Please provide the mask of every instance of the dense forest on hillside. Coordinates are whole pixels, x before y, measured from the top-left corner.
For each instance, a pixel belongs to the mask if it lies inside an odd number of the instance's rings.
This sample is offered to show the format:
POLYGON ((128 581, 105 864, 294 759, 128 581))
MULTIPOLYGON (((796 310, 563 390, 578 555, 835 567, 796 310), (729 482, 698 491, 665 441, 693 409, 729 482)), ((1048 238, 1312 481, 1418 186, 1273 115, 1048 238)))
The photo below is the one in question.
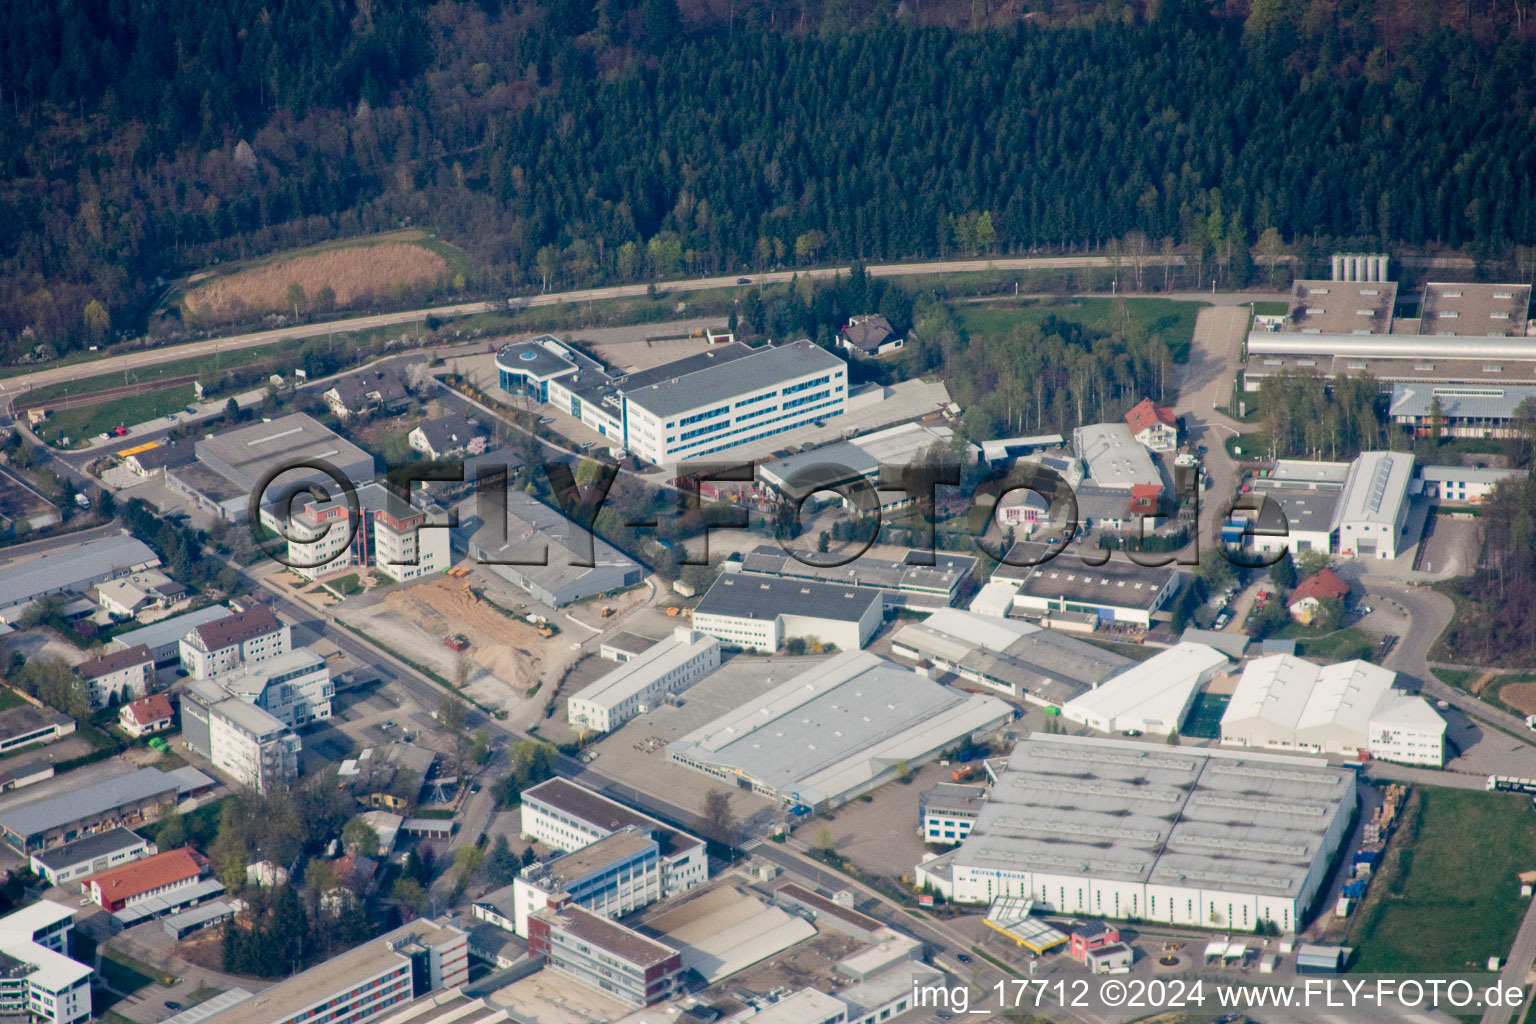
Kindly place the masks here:
POLYGON ((1198 277, 1246 276, 1248 246, 1273 228, 1282 240, 1462 248, 1485 260, 1505 259, 1536 236, 1536 53, 1525 5, 1368 0, 1104 3, 805 0, 529 0, 235 0, 211 5, 185 0, 21 0, 7 6, 0 85, 0 361, 47 355, 141 329, 165 283, 203 265, 407 223, 434 228, 475 261, 465 287, 479 293, 847 260, 1095 247, 1130 236, 1132 246, 1188 248, 1198 277))

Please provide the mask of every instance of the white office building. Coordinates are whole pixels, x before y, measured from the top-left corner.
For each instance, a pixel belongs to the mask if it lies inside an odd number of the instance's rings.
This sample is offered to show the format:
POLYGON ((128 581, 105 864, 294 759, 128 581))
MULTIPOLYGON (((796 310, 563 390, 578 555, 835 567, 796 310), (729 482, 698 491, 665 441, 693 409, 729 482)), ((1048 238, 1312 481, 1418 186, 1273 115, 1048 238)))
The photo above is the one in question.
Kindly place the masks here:
POLYGON ((650 834, 657 841, 660 852, 662 895, 669 898, 704 883, 709 877, 705 843, 701 839, 673 828, 632 808, 566 779, 554 778, 525 790, 520 797, 520 826, 523 837, 541 842, 561 852, 572 852, 608 836, 621 828, 632 827, 650 834))
POLYGON ((1442 767, 1446 761, 1445 738, 1447 723, 1434 707, 1421 696, 1401 694, 1393 691, 1393 700, 1386 701, 1373 712, 1368 727, 1368 749, 1370 756, 1376 759, 1406 764, 1442 767))
POLYGON ((715 637, 679 626, 672 636, 658 641, 647 650, 620 665, 567 700, 568 723, 581 729, 607 732, 617 728, 638 714, 644 713, 669 695, 681 692, 720 664, 720 643, 715 637))
POLYGON ((847 362, 805 339, 781 346, 750 347, 733 341, 655 368, 617 375, 554 338, 546 336, 502 347, 496 359, 501 389, 557 407, 644 460, 660 465, 669 465, 758 440, 838 415, 847 410, 847 362))
POLYGON ((15 1018, 28 1017, 57 1024, 75 1024, 89 1020, 92 1012, 90 980, 93 972, 91 968, 68 957, 69 937, 73 927, 73 910, 58 903, 42 900, 0 919, 0 954, 6 958, 6 970, 0 973, 0 1015, 15 1018))
POLYGON ((334 686, 326 660, 309 648, 299 648, 263 661, 243 664, 231 672, 212 677, 212 681, 231 695, 262 708, 289 728, 296 728, 308 722, 330 718, 334 686))
POLYGON ((862 649, 873 636, 884 618, 884 596, 881 590, 804 580, 737 574, 721 574, 694 610, 693 628, 718 638, 725 645, 772 653, 790 639, 814 640, 846 651, 862 649))
POLYGON ((1443 738, 1444 722, 1434 725, 1423 712, 1438 718, 1432 707, 1412 705, 1409 696, 1393 688, 1396 673, 1360 660, 1322 666, 1287 655, 1275 655, 1248 662, 1221 722, 1222 744, 1349 757, 1376 756, 1439 767, 1443 762, 1443 741, 1431 744, 1423 741, 1427 732, 1443 738), (1373 733, 1381 737, 1374 749, 1370 743, 1373 733), (1376 724, 1378 714, 1382 717, 1379 730, 1376 724))
POLYGON ((1330 860, 1343 841, 1356 805, 1355 773, 1301 758, 1036 733, 1017 744, 968 837, 957 850, 916 867, 917 878, 961 903, 986 904, 1000 898, 1028 898, 1047 913, 1149 921, 1238 932, 1268 921, 1284 931, 1296 931, 1325 884, 1330 860))
POLYGON ((1420 470, 1425 496, 1444 502, 1479 504, 1486 500, 1496 487, 1507 480, 1518 479, 1528 476, 1528 470, 1453 466, 1425 466, 1420 470))
POLYGON ((1227 656, 1211 647, 1191 642, 1182 642, 1129 668, 1062 706, 1062 717, 1102 732, 1136 732, 1165 736, 1179 729, 1201 686, 1226 669, 1229 663, 1227 656))

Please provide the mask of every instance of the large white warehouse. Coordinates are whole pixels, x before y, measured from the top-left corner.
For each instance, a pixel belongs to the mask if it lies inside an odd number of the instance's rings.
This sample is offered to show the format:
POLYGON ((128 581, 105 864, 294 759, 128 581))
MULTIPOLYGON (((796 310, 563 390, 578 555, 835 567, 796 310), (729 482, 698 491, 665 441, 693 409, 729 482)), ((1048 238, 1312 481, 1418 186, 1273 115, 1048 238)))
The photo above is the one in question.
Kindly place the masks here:
POLYGON ((1165 736, 1179 729, 1201 685, 1225 670, 1229 663, 1227 656, 1214 648, 1194 642, 1182 642, 1100 683, 1089 691, 1063 705, 1061 716, 1103 732, 1134 731, 1165 736))
POLYGON ((913 768, 946 749, 1013 719, 1013 708, 997 698, 966 693, 935 683, 924 675, 868 653, 855 651, 842 654, 801 672, 759 698, 667 745, 669 758, 785 803, 817 809, 842 803, 895 777, 902 762, 913 768))
POLYGON ((917 877, 962 903, 988 903, 1000 897, 1025 897, 1047 912, 1145 920, 1237 931, 1268 921, 1285 931, 1298 929, 1323 886, 1330 860, 1344 838, 1356 804, 1356 777, 1351 771, 1300 758, 1038 734, 1017 744, 969 835, 957 850, 917 867, 917 877))
POLYGON ((1439 767, 1444 762, 1444 720, 1424 700, 1393 689, 1396 673, 1360 660, 1322 666, 1288 655, 1277 655, 1249 661, 1220 723, 1222 744, 1357 757, 1365 754, 1382 759, 1439 767))

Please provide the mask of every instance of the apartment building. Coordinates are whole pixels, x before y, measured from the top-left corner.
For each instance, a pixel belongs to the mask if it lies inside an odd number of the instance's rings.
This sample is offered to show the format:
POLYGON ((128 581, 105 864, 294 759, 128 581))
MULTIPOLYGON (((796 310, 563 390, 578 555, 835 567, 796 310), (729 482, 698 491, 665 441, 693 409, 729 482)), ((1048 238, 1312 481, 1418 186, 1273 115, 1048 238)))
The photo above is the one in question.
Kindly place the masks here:
POLYGON ((230 695, 261 708, 291 729, 313 721, 329 719, 335 690, 328 665, 323 657, 308 648, 299 648, 263 661, 243 664, 231 672, 213 677, 213 681, 230 695))
POLYGON ((634 809, 569 780, 555 777, 526 790, 521 794, 520 827, 523 836, 542 842, 562 852, 571 852, 611 835, 618 829, 631 826, 648 833, 657 841, 661 854, 662 893, 664 898, 670 898, 704 883, 709 877, 705 843, 699 838, 671 827, 634 809))
POLYGON ((75 669, 84 684, 92 709, 99 710, 115 702, 136 700, 145 696, 154 671, 154 658, 146 646, 138 645, 129 649, 110 652, 80 663, 75 669))
POLYGON ((450 531, 446 527, 446 514, 438 505, 418 509, 379 483, 368 483, 356 489, 356 509, 340 494, 325 502, 311 500, 291 511, 273 506, 262 510, 262 522, 288 537, 288 560, 293 570, 308 579, 315 579, 351 568, 372 569, 400 582, 443 571, 451 565, 450 531))
POLYGON ((214 682, 204 680, 192 683, 182 697, 182 737, 187 746, 210 760, 216 769, 238 784, 263 793, 290 782, 298 776, 301 741, 284 723, 262 708, 229 694, 214 682))
POLYGON ((199 680, 230 672, 242 664, 262 661, 287 653, 291 648, 290 628, 263 605, 256 606, 192 628, 179 642, 180 660, 192 678, 199 680))

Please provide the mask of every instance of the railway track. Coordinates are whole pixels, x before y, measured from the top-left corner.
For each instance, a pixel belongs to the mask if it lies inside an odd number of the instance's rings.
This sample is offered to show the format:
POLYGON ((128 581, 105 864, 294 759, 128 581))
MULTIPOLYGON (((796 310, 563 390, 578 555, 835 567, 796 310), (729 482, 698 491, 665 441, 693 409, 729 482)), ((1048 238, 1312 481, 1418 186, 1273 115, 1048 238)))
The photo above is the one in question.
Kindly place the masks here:
POLYGON ((182 375, 116 387, 77 395, 63 396, 49 400, 29 400, 26 395, 17 396, 16 403, 19 409, 23 411, 35 408, 46 408, 52 411, 63 411, 141 395, 150 392, 178 386, 198 380, 196 375, 182 375))

